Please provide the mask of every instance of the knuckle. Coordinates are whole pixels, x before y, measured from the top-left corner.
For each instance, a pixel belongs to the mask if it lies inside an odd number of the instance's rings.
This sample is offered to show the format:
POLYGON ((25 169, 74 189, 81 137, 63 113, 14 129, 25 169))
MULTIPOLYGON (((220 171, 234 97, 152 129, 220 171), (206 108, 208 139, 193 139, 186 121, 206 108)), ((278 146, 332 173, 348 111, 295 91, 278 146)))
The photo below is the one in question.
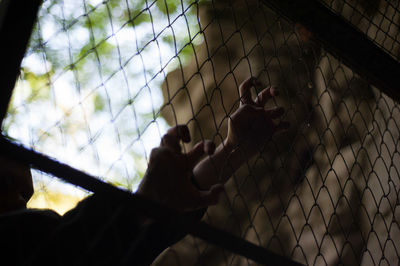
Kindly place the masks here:
POLYGON ((172 134, 178 130, 178 127, 179 125, 172 127, 167 130, 167 134, 165 135, 172 134))
POLYGON ((165 158, 168 158, 171 154, 171 153, 170 149, 163 147, 159 147, 152 149, 152 150, 150 154, 150 162, 152 162, 162 160, 165 158))
POLYGON ((158 156, 162 157, 166 157, 170 156, 172 152, 169 148, 163 147, 159 147, 157 150, 157 152, 158 156))
POLYGON ((170 133, 168 133, 164 135, 163 134, 162 141, 167 141, 172 139, 173 137, 170 133))
POLYGON ((247 104, 243 104, 242 109, 245 111, 249 111, 253 109, 251 105, 247 104))

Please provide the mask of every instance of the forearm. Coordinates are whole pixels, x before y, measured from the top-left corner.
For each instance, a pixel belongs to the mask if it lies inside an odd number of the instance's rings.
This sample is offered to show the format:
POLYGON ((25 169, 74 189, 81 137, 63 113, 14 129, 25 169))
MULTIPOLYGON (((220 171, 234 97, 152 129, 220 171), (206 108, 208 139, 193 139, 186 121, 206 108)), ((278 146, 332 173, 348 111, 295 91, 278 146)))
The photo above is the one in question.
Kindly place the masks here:
POLYGON ((201 161, 196 166, 193 171, 195 179, 201 189, 207 190, 213 185, 218 183, 222 184, 226 182, 245 161, 247 157, 241 152, 239 148, 229 144, 226 140, 220 144, 212 155, 208 156, 201 161))

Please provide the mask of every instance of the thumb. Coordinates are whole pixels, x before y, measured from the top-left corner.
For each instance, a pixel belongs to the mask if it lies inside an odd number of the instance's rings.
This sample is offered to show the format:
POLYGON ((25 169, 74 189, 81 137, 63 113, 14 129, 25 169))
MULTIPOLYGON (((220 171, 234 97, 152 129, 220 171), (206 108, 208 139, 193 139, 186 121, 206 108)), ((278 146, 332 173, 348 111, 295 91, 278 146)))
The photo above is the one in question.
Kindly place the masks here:
POLYGON ((193 169, 194 167, 200 159, 204 154, 205 153, 209 155, 213 154, 215 150, 215 145, 212 141, 208 140, 204 140, 204 141, 197 143, 186 155, 188 163, 188 167, 189 169, 193 169))
POLYGON ((202 208, 210 206, 215 205, 218 203, 221 193, 224 191, 224 187, 223 184, 215 184, 207 191, 200 191, 200 195, 197 206, 195 207, 200 208, 202 208))

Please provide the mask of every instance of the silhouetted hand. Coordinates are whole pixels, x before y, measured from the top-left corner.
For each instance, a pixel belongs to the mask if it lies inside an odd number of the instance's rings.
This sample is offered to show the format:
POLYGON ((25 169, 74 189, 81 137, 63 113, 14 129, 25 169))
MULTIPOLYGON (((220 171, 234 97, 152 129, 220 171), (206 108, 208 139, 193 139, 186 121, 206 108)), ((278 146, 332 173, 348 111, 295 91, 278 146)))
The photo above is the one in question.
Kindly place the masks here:
POLYGON ((223 186, 219 184, 214 185, 208 191, 201 191, 195 187, 191 180, 193 174, 192 170, 204 153, 213 154, 215 149, 215 145, 209 141, 200 142, 191 149, 188 153, 184 154, 181 151, 180 141, 186 142, 190 142, 190 134, 188 129, 185 125, 180 125, 169 129, 166 135, 164 135, 161 141, 160 147, 153 149, 151 153, 148 168, 144 177, 138 189, 137 193, 179 211, 190 211, 217 204, 220 193, 223 191, 223 186))
POLYGON ((231 115, 228 126, 228 135, 225 143, 234 147, 239 147, 245 154, 248 159, 262 149, 262 148, 275 132, 289 128, 289 122, 276 122, 273 120, 280 118, 284 113, 284 109, 281 107, 265 110, 264 106, 270 98, 278 95, 278 91, 275 87, 266 88, 260 92, 255 100, 253 100, 250 91, 252 87, 260 87, 261 84, 256 78, 252 77, 242 83, 239 88, 240 92, 240 107, 231 115))
POLYGON ((33 194, 33 187, 32 178, 29 165, 17 162, 12 159, 4 157, 4 156, 0 154, 0 214, 5 212, 14 211, 26 208, 27 203, 33 194))

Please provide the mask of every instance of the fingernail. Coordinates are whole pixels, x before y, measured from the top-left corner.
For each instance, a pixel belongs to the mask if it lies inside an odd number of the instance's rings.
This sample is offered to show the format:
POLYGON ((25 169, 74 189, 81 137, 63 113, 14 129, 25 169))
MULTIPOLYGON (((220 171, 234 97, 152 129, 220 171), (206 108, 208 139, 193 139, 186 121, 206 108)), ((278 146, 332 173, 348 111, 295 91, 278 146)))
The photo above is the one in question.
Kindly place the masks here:
POLYGON ((183 126, 178 128, 179 129, 178 134, 180 138, 181 138, 183 142, 187 143, 191 141, 190 133, 188 128, 187 126, 183 126))
POLYGON ((215 143, 209 140, 205 140, 204 143, 204 147, 206 154, 211 155, 214 153, 216 146, 215 148, 215 143))

